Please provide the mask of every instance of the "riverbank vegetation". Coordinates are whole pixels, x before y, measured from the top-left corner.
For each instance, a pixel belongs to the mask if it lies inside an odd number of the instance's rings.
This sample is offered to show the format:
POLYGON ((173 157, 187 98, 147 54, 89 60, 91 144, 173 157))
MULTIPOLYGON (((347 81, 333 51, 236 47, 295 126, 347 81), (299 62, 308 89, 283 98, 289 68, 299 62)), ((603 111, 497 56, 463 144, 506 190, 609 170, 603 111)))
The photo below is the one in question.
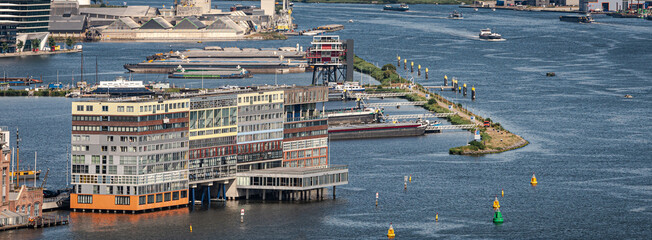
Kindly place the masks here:
POLYGON ((366 74, 372 77, 376 80, 380 82, 383 88, 387 87, 394 83, 406 83, 409 82, 405 79, 400 77, 396 71, 396 68, 391 64, 387 64, 381 68, 376 67, 375 65, 366 61, 358 56, 354 56, 354 69, 359 72, 366 74))
POLYGON ((33 91, 19 90, 9 89, 7 90, 0 90, 0 96, 41 96, 60 97, 64 97, 70 91, 60 90, 47 90, 33 91))

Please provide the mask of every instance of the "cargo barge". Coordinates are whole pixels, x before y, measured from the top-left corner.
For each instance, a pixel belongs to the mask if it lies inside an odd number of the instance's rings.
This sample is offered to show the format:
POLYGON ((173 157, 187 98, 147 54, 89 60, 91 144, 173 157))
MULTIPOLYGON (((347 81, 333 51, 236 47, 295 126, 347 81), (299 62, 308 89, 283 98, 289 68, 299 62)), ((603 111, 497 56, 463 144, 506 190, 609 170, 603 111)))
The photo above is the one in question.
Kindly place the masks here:
POLYGON ((13 77, 9 78, 7 77, 3 77, 5 78, 0 78, 0 84, 7 84, 10 86, 28 86, 32 84, 39 84, 43 83, 43 81, 38 79, 28 78, 19 78, 13 77))
POLYGON ((298 61, 272 59, 250 58, 194 58, 192 59, 151 60, 135 64, 125 64, 123 68, 135 73, 169 73, 178 68, 183 68, 188 69, 193 68, 197 69, 204 68, 244 68, 253 73, 261 73, 274 74, 278 71, 292 73, 301 73, 306 71, 308 65, 305 60, 296 60, 298 61))
POLYGON ((194 70, 176 71, 168 75, 169 78, 196 79, 234 79, 249 78, 253 75, 248 71, 244 69, 239 70, 210 70, 206 71, 202 70, 194 70))
POLYGON ((589 15, 580 16, 578 15, 568 15, 566 16, 560 16, 560 21, 570 22, 585 23, 590 23, 594 22, 593 18, 589 15))
POLYGON ((146 57, 147 60, 173 59, 196 58, 270 58, 277 59, 281 58, 286 59, 304 59, 307 53, 304 51, 297 45, 297 47, 266 48, 259 49, 255 48, 236 48, 234 47, 224 48, 217 46, 209 46, 202 49, 192 49, 184 51, 172 51, 165 53, 160 53, 146 57))
POLYGON ((337 126, 333 127, 329 126, 328 133, 329 131, 329 138, 333 140, 342 140, 355 139, 374 138, 397 137, 419 136, 424 135, 426 127, 424 125, 417 123, 382 123, 380 124, 350 125, 348 126, 337 126))

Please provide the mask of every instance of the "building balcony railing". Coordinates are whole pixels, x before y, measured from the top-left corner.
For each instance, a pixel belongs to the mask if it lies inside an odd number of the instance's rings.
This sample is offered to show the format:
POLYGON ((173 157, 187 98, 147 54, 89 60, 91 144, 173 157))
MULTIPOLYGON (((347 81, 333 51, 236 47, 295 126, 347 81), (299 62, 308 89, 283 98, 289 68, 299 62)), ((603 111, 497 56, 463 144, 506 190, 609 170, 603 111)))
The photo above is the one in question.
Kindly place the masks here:
POLYGON ((286 118, 286 123, 289 122, 308 121, 313 120, 324 120, 328 118, 322 115, 318 115, 320 116, 310 116, 300 117, 286 118))

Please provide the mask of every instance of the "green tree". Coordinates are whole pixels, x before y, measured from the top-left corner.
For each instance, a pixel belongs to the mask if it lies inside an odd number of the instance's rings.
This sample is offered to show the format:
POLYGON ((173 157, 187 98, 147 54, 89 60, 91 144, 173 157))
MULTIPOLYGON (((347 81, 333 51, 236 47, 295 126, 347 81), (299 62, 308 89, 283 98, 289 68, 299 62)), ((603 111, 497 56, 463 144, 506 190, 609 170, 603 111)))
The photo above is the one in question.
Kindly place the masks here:
POLYGON ((41 40, 39 39, 33 39, 32 38, 31 43, 32 50, 37 49, 38 49, 41 43, 41 40))
POLYGON ((9 45, 5 42, 3 42, 1 46, 4 54, 5 53, 8 51, 9 47, 9 45))
POLYGON ((16 47, 17 46, 16 52, 21 51, 24 46, 24 44, 20 39, 17 43, 16 47))
POLYGON ((56 42, 53 37, 50 36, 48 39, 48 45, 50 48, 54 48, 52 47, 56 46, 56 42))
POLYGON ((381 69, 384 71, 389 70, 394 71, 396 70, 396 66, 395 66, 392 64, 385 64, 381 69))
POLYGON ((69 48, 73 48, 72 47, 75 43, 75 41, 70 37, 69 36, 66 40, 66 44, 69 48))

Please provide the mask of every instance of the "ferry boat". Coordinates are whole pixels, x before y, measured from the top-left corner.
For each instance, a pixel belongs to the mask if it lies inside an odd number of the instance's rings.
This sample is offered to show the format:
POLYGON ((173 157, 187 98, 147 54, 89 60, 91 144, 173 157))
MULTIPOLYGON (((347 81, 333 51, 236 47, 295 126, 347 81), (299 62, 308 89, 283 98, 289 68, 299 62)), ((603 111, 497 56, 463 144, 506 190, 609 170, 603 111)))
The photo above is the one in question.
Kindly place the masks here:
POLYGON ((14 175, 17 175, 20 180, 27 180, 36 178, 38 179, 41 172, 40 170, 35 171, 33 170, 21 170, 23 171, 11 172, 10 171, 10 176, 13 180, 14 179, 14 175))
POLYGON ((593 18, 588 14, 583 16, 579 15, 572 15, 560 16, 560 21, 570 22, 585 23, 590 23, 594 22, 593 18))
POLYGON ((154 93, 146 88, 142 81, 135 81, 127 80, 122 77, 118 77, 113 81, 101 81, 98 87, 90 93, 97 94, 107 94, 113 96, 132 96, 149 95, 154 93))
POLYGON ((479 35, 480 40, 481 39, 488 40, 501 40, 502 38, 502 36, 500 34, 494 33, 491 32, 491 29, 482 29, 479 35))
POLYGON ((406 4, 403 3, 398 6, 392 5, 385 5, 383 9, 383 10, 390 11, 407 11, 409 10, 409 6, 406 4))
POLYGON ((462 13, 458 12, 459 11, 455 11, 451 13, 448 17, 450 19, 463 19, 462 13))

